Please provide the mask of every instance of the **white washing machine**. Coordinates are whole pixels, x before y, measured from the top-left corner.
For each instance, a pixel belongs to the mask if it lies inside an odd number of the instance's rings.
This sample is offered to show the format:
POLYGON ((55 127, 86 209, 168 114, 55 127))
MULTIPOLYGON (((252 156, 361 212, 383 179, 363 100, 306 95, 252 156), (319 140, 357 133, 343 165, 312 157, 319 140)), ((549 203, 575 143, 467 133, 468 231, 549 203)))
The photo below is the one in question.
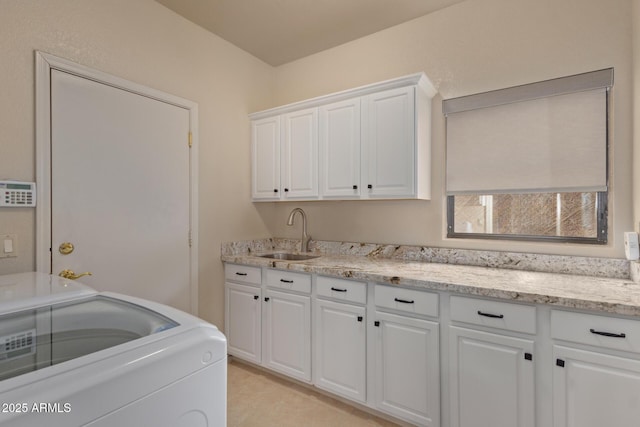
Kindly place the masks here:
POLYGON ((107 292, 97 292, 77 282, 38 272, 0 276, 0 426, 22 427, 123 426, 164 426, 197 427, 226 425, 226 381, 227 377, 226 338, 216 327, 181 311, 145 300, 107 292))

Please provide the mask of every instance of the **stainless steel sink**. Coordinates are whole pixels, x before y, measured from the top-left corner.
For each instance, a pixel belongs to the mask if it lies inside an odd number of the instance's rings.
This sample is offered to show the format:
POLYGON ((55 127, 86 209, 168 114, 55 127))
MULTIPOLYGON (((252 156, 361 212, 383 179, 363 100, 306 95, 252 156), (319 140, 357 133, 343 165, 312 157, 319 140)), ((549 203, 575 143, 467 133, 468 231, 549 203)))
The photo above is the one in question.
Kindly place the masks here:
POLYGON ((303 254, 289 253, 278 252, 276 253, 267 254, 263 255, 260 255, 260 257, 282 260, 295 261, 309 260, 310 259, 318 258, 320 256, 303 254))

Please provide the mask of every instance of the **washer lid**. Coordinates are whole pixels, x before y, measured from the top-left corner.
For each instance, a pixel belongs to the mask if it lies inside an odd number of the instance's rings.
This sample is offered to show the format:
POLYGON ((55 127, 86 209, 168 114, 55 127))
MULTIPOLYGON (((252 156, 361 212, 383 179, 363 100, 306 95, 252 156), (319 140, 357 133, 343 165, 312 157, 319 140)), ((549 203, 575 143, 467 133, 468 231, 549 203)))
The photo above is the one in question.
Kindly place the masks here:
POLYGON ((0 316, 0 381, 68 361, 148 336, 180 325, 163 315, 141 306, 113 298, 97 295, 82 299, 29 309, 0 316))
POLYGON ((47 274, 35 272, 22 273, 0 276, 0 315, 21 310, 73 299, 80 297, 96 294, 96 291, 82 283, 47 274))

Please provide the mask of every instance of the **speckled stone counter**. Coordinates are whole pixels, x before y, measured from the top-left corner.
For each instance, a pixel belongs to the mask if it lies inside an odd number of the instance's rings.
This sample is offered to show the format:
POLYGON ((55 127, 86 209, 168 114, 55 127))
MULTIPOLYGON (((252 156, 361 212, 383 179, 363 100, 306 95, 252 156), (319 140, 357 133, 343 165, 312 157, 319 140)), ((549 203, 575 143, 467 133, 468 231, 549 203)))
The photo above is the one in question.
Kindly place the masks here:
POLYGON ((640 284, 630 280, 630 261, 616 259, 558 256, 418 247, 337 242, 312 242, 312 253, 320 257, 302 261, 286 261, 263 258, 258 255, 279 251, 294 252, 299 240, 275 239, 265 239, 252 241, 223 244, 221 259, 225 262, 297 271, 428 290, 443 291, 523 302, 544 304, 640 317, 640 284))

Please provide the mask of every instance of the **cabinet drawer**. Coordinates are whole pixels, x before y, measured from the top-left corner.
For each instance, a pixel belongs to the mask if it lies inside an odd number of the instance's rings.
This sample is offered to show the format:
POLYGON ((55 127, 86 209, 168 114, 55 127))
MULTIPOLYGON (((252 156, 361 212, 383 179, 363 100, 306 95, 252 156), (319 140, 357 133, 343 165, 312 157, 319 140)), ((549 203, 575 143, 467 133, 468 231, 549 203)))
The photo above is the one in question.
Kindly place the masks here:
POLYGON ((266 282, 267 286, 274 288, 309 294, 311 293, 311 276, 308 274, 291 272, 283 270, 272 270, 270 269, 266 271, 266 282))
POLYGON ((552 338, 578 343, 607 348, 635 352, 640 352, 640 321, 634 320, 558 310, 551 310, 551 334, 552 338))
POLYGON ((512 331, 532 334, 536 334, 536 308, 532 306, 466 297, 452 296, 450 300, 451 320, 512 331))
POLYGON ((439 299, 438 294, 424 291, 413 290, 381 285, 375 285, 375 306, 428 316, 437 317, 439 312, 438 307, 438 303, 439 299))
POLYGON ((322 276, 318 276, 316 281, 317 287, 317 295, 321 297, 326 297, 359 304, 366 304, 366 283, 349 280, 335 278, 322 276))
POLYGON ((227 280, 244 283, 257 285, 261 285, 261 268, 235 264, 225 264, 225 279, 227 280))

